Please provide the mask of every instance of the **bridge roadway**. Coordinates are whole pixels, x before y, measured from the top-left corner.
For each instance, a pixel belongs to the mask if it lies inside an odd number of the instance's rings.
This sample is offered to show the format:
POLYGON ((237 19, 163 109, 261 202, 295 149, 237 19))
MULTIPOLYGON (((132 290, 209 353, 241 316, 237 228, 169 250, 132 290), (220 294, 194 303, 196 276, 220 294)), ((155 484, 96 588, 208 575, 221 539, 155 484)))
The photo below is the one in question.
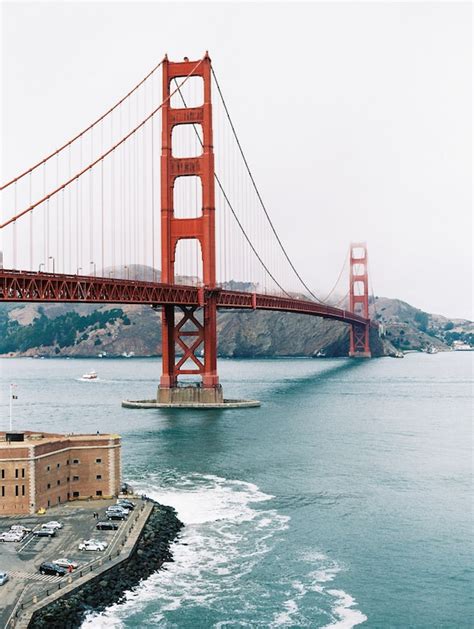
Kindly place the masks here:
POLYGON ((357 325, 368 325, 370 320, 346 310, 295 297, 286 297, 239 291, 232 291, 218 287, 211 289, 182 285, 171 285, 146 281, 110 278, 0 269, 0 302, 57 302, 115 304, 137 304, 191 306, 203 306, 211 295, 215 296, 218 308, 226 308, 277 311, 311 315, 357 325))

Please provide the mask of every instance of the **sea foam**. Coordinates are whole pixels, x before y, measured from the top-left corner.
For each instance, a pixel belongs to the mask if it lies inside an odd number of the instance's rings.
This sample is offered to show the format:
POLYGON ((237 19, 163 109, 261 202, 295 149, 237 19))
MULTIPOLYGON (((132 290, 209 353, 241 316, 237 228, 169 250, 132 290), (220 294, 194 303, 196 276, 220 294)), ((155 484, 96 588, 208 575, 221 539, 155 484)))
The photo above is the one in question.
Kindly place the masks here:
POLYGON ((161 503, 174 507, 185 526, 179 539, 171 546, 174 561, 127 593, 124 601, 99 614, 88 614, 82 629, 100 629, 142 626, 146 616, 146 626, 177 627, 184 616, 189 619, 207 609, 217 620, 208 625, 220 629, 227 627, 318 627, 349 629, 367 620, 365 615, 355 608, 356 601, 342 590, 327 588, 343 568, 323 553, 316 551, 306 553, 300 557, 301 574, 296 578, 290 574, 275 574, 276 583, 255 584, 253 571, 278 544, 289 525, 290 518, 271 508, 272 496, 264 493, 254 484, 211 475, 190 474, 168 480, 170 486, 161 484, 163 479, 153 475, 134 483, 136 489, 161 503), (272 601, 267 614, 262 613, 262 600, 272 601), (316 597, 320 603, 315 607, 307 599, 316 597), (315 624, 311 609, 320 620, 315 624))

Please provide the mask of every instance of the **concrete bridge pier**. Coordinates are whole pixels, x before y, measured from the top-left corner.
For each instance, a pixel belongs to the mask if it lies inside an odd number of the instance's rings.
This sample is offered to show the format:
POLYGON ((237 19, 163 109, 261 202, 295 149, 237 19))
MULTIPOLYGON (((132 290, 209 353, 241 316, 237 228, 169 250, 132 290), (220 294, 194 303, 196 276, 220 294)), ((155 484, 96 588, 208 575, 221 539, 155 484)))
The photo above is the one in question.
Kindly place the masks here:
POLYGON ((222 385, 218 384, 212 387, 203 387, 200 382, 195 384, 183 385, 170 388, 159 386, 157 392, 157 399, 158 403, 165 405, 201 404, 212 405, 224 403, 224 398, 222 385))

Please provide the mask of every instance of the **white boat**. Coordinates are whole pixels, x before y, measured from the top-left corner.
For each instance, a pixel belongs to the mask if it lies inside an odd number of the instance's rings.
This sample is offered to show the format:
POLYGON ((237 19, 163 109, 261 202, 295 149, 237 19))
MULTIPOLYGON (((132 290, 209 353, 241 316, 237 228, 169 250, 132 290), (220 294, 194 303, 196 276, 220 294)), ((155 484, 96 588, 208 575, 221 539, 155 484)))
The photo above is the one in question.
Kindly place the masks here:
POLYGON ((97 374, 94 370, 91 370, 91 371, 82 375, 82 379, 85 380, 93 380, 97 379, 98 375, 97 374))

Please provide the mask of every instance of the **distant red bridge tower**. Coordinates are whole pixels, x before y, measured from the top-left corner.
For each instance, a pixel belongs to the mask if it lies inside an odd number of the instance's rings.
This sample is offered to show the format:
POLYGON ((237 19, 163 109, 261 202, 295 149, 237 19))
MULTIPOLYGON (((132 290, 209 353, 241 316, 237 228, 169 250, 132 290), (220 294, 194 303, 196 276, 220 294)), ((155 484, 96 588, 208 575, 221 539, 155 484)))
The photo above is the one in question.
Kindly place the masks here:
MULTIPOLYGON (((366 243, 352 243, 350 250, 350 293, 349 308, 351 312, 358 314, 369 321, 369 303, 368 280, 368 256, 366 243)), ((365 324, 352 324, 350 330, 350 342, 349 355, 352 357, 371 358, 370 343, 370 321, 365 324)))

